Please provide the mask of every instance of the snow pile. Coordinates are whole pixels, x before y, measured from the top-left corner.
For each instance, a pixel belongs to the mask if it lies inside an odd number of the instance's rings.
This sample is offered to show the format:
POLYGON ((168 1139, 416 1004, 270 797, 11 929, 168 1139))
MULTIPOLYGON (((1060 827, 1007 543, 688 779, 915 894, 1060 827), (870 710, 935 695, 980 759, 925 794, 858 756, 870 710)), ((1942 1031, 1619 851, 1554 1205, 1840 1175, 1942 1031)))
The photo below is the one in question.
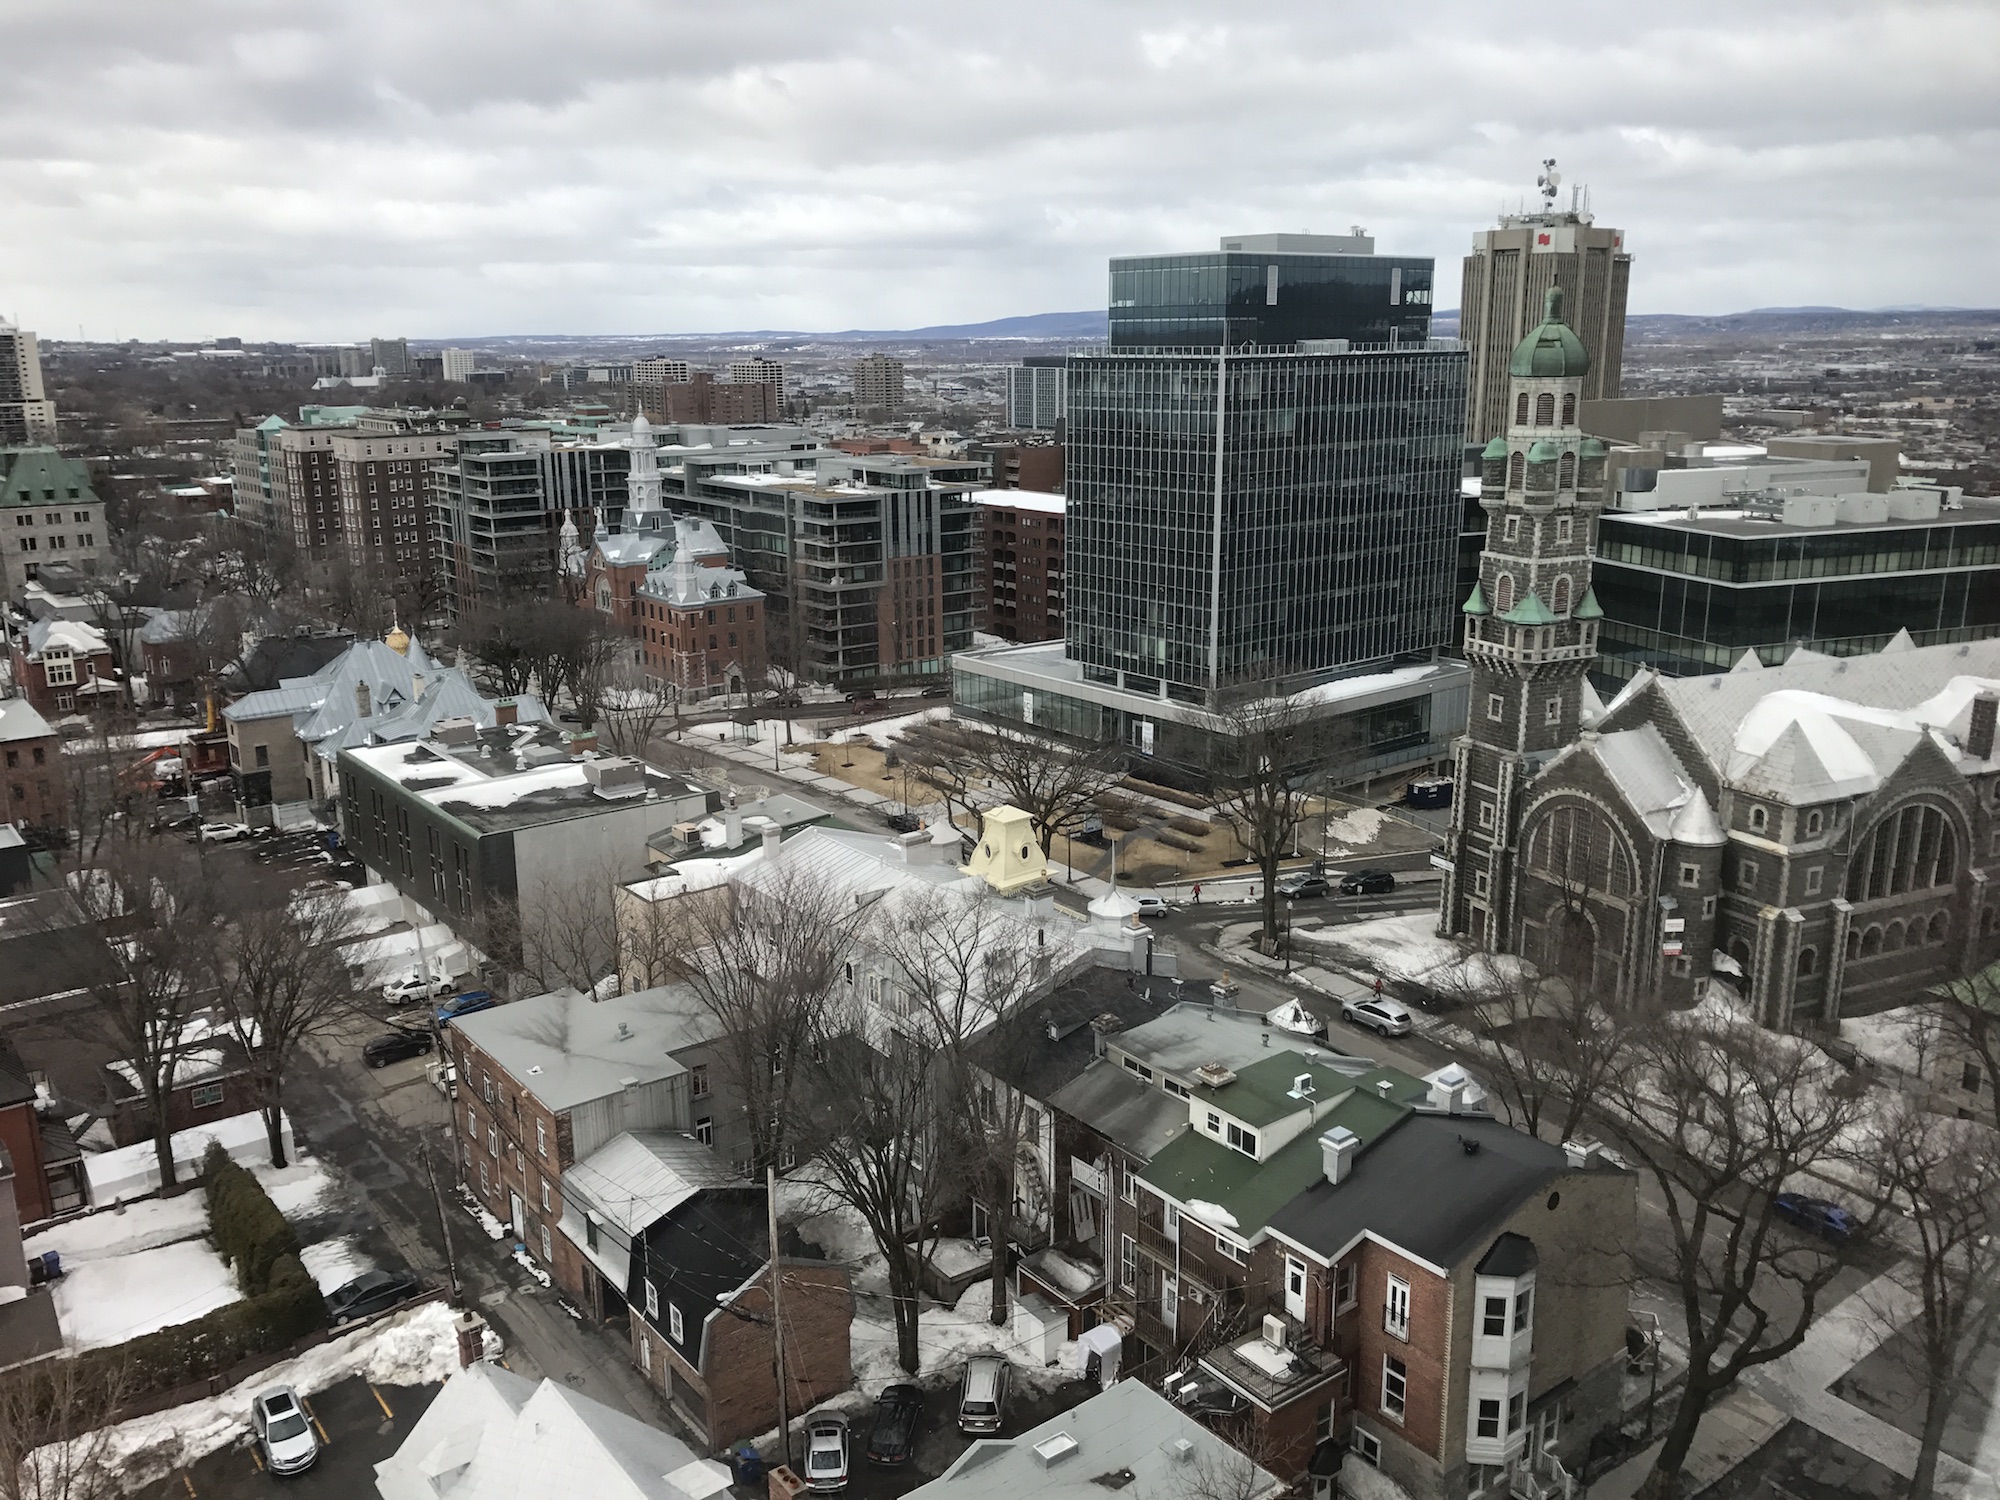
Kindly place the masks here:
POLYGON ((321 1211, 339 1196, 340 1188, 332 1175, 315 1157, 293 1158, 285 1168, 275 1168, 265 1162, 252 1165, 251 1170, 282 1215, 295 1223, 321 1211))
POLYGON ((65 1271, 94 1260, 130 1255, 205 1235, 207 1228, 205 1197, 201 1192, 190 1192, 169 1200, 149 1199, 101 1210, 30 1235, 23 1244, 30 1256, 51 1250, 59 1252, 65 1271))
POLYGON ((175 1324, 191 1321, 241 1299, 232 1274, 204 1239, 188 1239, 142 1251, 65 1264, 65 1274, 52 1288, 65 1346, 72 1350, 114 1345, 175 1324))
POLYGON ((951 1278, 977 1270, 990 1264, 991 1256, 989 1251, 976 1246, 968 1239, 947 1237, 939 1239, 934 1246, 930 1258, 932 1266, 945 1277, 951 1278))
POLYGON ((1239 1227, 1239 1221, 1231 1212, 1219 1205, 1204 1200, 1194 1199, 1187 1203, 1186 1212, 1212 1226, 1232 1230, 1239 1227))
POLYGON ((546 1289, 552 1285, 552 1279, 549 1273, 535 1262, 529 1255, 524 1247, 517 1244, 511 1253, 511 1258, 546 1289))
POLYGON ((1925 1006, 1908 1006, 1866 1017, 1843 1017, 1839 1023, 1840 1036, 1880 1067, 1891 1068, 1915 1079, 1925 1076, 1938 1060, 1940 1023, 1936 1015, 1925 1006))
POLYGON ((1339 1476, 1339 1491, 1344 1496, 1350 1496, 1357 1500, 1411 1500, 1411 1494, 1380 1470, 1350 1452, 1343 1458, 1339 1476))
POLYGON ((469 1188, 462 1187, 459 1191, 460 1202, 478 1222, 490 1240, 499 1241, 507 1236, 507 1228, 478 1201, 469 1188))
MULTIPOLYGON (((951 1309, 926 1302, 918 1323, 919 1377, 952 1374, 973 1354, 991 1352, 1012 1356, 1018 1353, 1018 1342, 1010 1326, 995 1326, 989 1321, 992 1293, 990 1279, 974 1282, 951 1309)), ((894 1323, 886 1293, 862 1293, 862 1275, 856 1275, 856 1310, 851 1332, 851 1359, 856 1384, 865 1391, 877 1391, 898 1381, 911 1379, 898 1362, 894 1323)))
POLYGON ((327 1294, 341 1287, 375 1266, 374 1261, 359 1250, 355 1237, 342 1237, 303 1247, 300 1259, 322 1293, 327 1294))
POLYGON ((1326 827, 1327 836, 1346 844, 1370 844, 1379 836, 1382 826, 1389 821, 1388 815, 1376 808, 1361 808, 1329 821, 1326 827))
MULTIPOLYGON (((262 1116, 252 1111, 174 1133, 171 1149, 182 1181, 190 1179, 211 1141, 218 1141, 232 1158, 252 1169, 261 1161, 268 1161, 268 1143, 262 1116)), ((160 1183, 155 1146, 151 1140, 84 1157, 92 1202, 101 1205, 148 1196, 157 1191, 160 1183)), ((292 1148, 290 1118, 281 1116, 281 1131, 288 1155, 292 1148)))
POLYGON ((104 1459, 129 1494, 247 1435, 250 1404, 255 1392, 277 1384, 289 1384, 308 1396, 358 1374, 376 1385, 420 1385, 441 1382, 458 1368, 454 1312, 441 1301, 423 1305, 320 1346, 257 1373, 221 1395, 129 1421, 107 1431, 104 1459))
POLYGON ((865 726, 862 733, 878 747, 886 749, 901 732, 922 724, 942 721, 951 718, 950 706, 939 706, 908 715, 880 721, 865 726))

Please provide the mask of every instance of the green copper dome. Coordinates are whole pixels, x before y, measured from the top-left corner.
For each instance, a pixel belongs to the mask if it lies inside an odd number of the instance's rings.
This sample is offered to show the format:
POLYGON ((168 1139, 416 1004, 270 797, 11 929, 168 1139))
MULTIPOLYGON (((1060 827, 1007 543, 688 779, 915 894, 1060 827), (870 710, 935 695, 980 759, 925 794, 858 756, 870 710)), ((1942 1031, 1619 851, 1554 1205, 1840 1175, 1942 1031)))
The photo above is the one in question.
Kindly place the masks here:
POLYGON ((1545 296, 1545 318, 1513 352, 1509 366, 1509 376, 1536 378, 1572 378, 1584 376, 1590 368, 1589 357, 1577 336, 1564 321, 1562 314, 1563 295, 1560 287, 1552 286, 1545 296))
POLYGON ((1556 623, 1557 618, 1540 599, 1537 593, 1531 590, 1521 602, 1500 617, 1503 622, 1524 626, 1544 626, 1556 623))
POLYGON ((1586 437, 1580 447, 1580 456, 1585 460, 1605 458, 1608 454, 1608 448, 1606 444, 1596 437, 1586 437))
POLYGON ((1482 458, 1487 461, 1504 460, 1508 455, 1508 445, 1504 438, 1496 436, 1485 447, 1482 451, 1482 458))
POLYGON ((1527 461, 1536 464, 1557 462, 1561 450, 1554 443, 1547 439, 1540 439, 1532 444, 1527 454, 1527 461))
POLYGON ((1473 590, 1461 607, 1462 613, 1475 616, 1485 616, 1490 612, 1483 595, 1483 588, 1476 582, 1473 590))
POLYGON ((1580 620, 1595 620, 1603 618, 1603 612, 1595 598, 1594 589, 1586 588, 1583 598, 1573 612, 1573 617, 1580 620))

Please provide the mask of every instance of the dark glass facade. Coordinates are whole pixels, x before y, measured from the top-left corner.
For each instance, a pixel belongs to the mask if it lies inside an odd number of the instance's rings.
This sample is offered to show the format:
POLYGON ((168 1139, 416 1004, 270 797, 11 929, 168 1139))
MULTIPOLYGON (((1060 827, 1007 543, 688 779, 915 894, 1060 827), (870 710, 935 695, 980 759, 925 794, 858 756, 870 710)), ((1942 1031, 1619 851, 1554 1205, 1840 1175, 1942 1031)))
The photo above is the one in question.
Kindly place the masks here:
POLYGON ((1903 628, 1921 645, 2000 635, 2000 521, 1843 527, 1834 531, 1805 531, 1773 525, 1745 532, 1634 520, 1608 514, 1601 518, 1594 586, 1604 614, 1596 674, 1609 684, 1628 679, 1642 666, 1673 677, 1722 671, 1753 647, 1767 663, 1778 663, 1798 642, 1835 656, 1874 652, 1903 628))
POLYGON ((1113 348, 1235 348, 1245 345, 1283 349, 1304 340, 1343 339, 1366 345, 1420 344, 1429 336, 1434 262, 1421 258, 1242 251, 1113 258, 1110 269, 1109 345, 1113 348))
POLYGON ((1090 679, 1199 704, 1235 682, 1258 678, 1321 679, 1374 662, 1431 651, 1446 641, 1460 511, 1459 478, 1466 355, 1456 347, 1338 354, 1119 352, 1069 358, 1066 650, 1090 679))

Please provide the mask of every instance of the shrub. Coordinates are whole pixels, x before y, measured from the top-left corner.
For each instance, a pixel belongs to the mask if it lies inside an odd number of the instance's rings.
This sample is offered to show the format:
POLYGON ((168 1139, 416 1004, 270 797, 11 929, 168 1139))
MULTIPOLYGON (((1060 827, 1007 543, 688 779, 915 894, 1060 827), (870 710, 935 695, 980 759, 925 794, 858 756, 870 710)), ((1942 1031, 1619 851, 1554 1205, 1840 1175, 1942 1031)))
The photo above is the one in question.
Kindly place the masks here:
POLYGON ((1202 796, 1129 775, 1120 784, 1152 798, 1197 810, 1207 810, 1210 801, 1202 796))
POLYGON ((1177 816, 1169 819, 1168 826, 1178 833, 1191 838, 1204 838, 1212 831, 1212 824, 1199 819, 1182 816, 1177 816))
POLYGON ((1186 853, 1199 853, 1204 847, 1200 840, 1188 838, 1179 834, 1165 831, 1155 834, 1155 841, 1167 847, 1186 853))
POLYGON ((224 1261, 232 1267, 245 1298, 255 1298, 270 1287, 274 1267, 281 1257, 298 1255, 300 1247, 296 1234, 254 1175, 212 1145, 203 1162, 211 1236, 224 1261))
POLYGON ((123 1344, 82 1355, 107 1373, 122 1366, 134 1395, 170 1389, 218 1375, 245 1359, 282 1349, 326 1325, 326 1310, 319 1290, 295 1254, 285 1254, 270 1266, 269 1289, 262 1294, 215 1310, 201 1318, 161 1329, 123 1344))

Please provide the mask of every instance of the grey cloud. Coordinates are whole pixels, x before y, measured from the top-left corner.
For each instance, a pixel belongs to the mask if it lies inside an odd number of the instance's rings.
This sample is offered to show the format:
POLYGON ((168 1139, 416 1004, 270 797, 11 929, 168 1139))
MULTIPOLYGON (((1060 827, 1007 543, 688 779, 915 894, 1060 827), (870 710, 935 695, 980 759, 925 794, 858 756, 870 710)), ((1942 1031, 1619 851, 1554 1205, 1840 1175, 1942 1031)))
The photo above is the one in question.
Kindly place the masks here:
POLYGON ((1437 255, 1447 288, 1470 234, 1528 191, 1542 155, 1591 185, 1599 216, 1630 231, 1638 309, 1713 311, 1781 303, 2000 302, 1990 247, 2000 229, 2000 12, 1989 5, 1595 4, 1160 4, 1027 0, 1006 6, 614 3, 584 7, 519 0, 360 0, 334 10, 248 3, 0 3, 11 83, 0 95, 0 309, 53 332, 320 337, 921 324, 1099 304, 1108 254, 1207 245, 1227 229, 1369 226, 1386 248, 1437 255))

